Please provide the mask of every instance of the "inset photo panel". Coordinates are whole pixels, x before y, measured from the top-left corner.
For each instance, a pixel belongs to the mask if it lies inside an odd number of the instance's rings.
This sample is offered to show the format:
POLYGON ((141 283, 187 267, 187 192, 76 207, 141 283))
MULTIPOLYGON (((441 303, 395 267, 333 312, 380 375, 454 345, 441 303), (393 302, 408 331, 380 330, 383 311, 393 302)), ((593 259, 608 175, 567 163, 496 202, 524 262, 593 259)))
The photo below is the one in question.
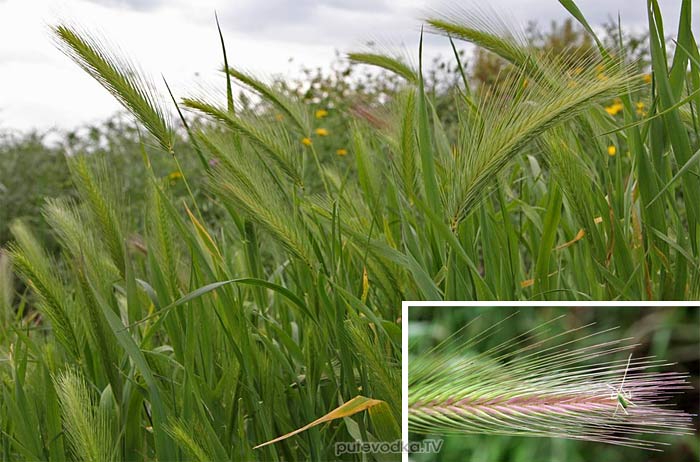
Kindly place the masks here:
POLYGON ((700 403, 700 306, 675 306, 665 303, 618 306, 609 304, 495 303, 403 303, 403 388, 405 461, 420 462, 504 461, 521 462, 632 461, 676 462, 700 460, 700 446, 698 418, 700 403))

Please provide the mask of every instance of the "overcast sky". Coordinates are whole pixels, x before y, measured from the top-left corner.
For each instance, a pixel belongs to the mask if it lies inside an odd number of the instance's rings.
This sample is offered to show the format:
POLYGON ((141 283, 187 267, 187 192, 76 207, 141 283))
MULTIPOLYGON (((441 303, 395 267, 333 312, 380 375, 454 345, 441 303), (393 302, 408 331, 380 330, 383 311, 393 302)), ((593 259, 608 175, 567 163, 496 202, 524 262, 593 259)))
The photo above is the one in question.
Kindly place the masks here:
MULTIPOLYGON (((55 47, 47 27, 63 20, 78 25, 107 38, 151 76, 165 75, 178 96, 185 96, 203 86, 219 85, 222 77, 217 71, 222 62, 213 12, 218 12, 225 37, 231 65, 263 75, 293 75, 302 66, 324 66, 331 62, 336 49, 344 52, 361 49, 368 40, 393 44, 403 44, 413 52, 417 46, 420 19, 438 3, 433 0, 74 0, 0 0, 0 130, 67 129, 105 119, 120 108, 113 98, 55 47)), ((599 25, 620 12, 624 27, 644 28, 646 0, 578 0, 578 5, 591 23, 599 25)), ((490 0, 492 7, 522 25, 534 19, 545 26, 550 20, 566 18, 566 13, 556 0, 490 0)), ((680 0, 659 0, 667 23, 667 32, 675 30, 680 0)), ((428 41, 426 54, 449 53, 449 47, 442 38, 434 37, 428 41)), ((464 5, 463 0, 452 3, 464 5)))

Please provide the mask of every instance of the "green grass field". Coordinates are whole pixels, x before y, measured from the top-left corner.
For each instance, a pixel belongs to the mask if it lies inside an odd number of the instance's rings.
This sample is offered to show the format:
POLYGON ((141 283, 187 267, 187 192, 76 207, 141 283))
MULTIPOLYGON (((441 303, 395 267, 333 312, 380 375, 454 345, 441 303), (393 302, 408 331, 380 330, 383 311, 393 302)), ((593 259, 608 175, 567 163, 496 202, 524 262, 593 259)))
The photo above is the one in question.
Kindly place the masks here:
MULTIPOLYGON (((588 36, 584 51, 536 46, 495 20, 467 11, 427 18, 425 31, 454 39, 453 85, 440 92, 424 76, 428 67, 416 48, 417 65, 375 52, 350 54, 352 61, 380 67, 391 85, 361 90, 361 103, 337 93, 332 107, 278 84, 238 71, 222 48, 227 79, 226 97, 174 95, 77 27, 56 24, 51 30, 61 49, 117 99, 139 125, 111 144, 109 129, 96 135, 108 139, 90 148, 81 146, 44 177, 73 183, 71 188, 47 183, 47 193, 32 196, 32 203, 8 214, 0 230, 9 233, 0 266, 0 460, 335 460, 334 443, 350 441, 392 441, 400 437, 401 300, 695 300, 700 298, 700 119, 700 57, 692 29, 691 0, 682 2, 677 36, 667 40, 657 0, 649 0, 648 63, 636 60, 621 36, 597 37, 571 0, 560 0, 588 36), (497 79, 477 82, 456 51, 460 40, 476 44, 500 65, 497 79), (234 82, 261 98, 255 106, 234 95, 234 82), (272 444, 255 448, 326 416, 325 422, 272 444), (123 171, 111 162, 119 149, 126 151, 123 171)), ((36 148, 22 143, 1 152, 0 162, 29 162, 16 150, 36 148)), ((341 460, 397 460, 398 455, 347 455, 341 460)), ((18 175, 5 174, 0 180, 5 190, 18 175)), ((29 197, 21 193, 9 204, 29 197)))

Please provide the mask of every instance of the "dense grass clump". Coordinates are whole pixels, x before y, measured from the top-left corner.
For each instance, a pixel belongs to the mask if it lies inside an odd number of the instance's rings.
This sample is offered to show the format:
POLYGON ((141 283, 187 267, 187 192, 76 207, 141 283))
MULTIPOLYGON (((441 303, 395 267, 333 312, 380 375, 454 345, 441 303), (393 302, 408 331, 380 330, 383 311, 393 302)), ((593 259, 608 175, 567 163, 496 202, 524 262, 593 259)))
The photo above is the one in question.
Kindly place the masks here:
POLYGON ((672 61, 668 58, 656 1, 649 2, 651 71, 599 40, 582 54, 538 47, 474 15, 457 13, 429 20, 430 31, 476 43, 498 56, 501 76, 486 85, 472 86, 459 63, 456 67, 460 80, 447 100, 426 90, 421 52, 415 69, 393 57, 364 52, 351 57, 396 73, 401 84, 385 99, 329 108, 309 104, 306 98, 225 64, 227 100, 204 96, 179 99, 164 92, 85 32, 61 24, 52 29, 62 49, 118 99, 147 132, 138 132, 141 190, 135 211, 113 170, 90 156, 70 156, 66 161, 75 188, 72 196, 46 201, 42 216, 60 250, 49 253, 28 224, 19 221, 10 226, 14 237, 0 266, 1 350, 0 454, 6 458, 53 459, 83 451, 102 457, 132 460, 323 460, 336 458, 333 442, 391 440, 399 438, 400 396, 400 301, 407 299, 685 299, 700 296, 698 148, 700 61, 690 27, 690 1, 683 2, 681 27, 672 61), (240 83, 264 102, 256 109, 233 97, 232 82, 240 83), (328 111, 348 110, 336 129, 327 124, 328 111), (16 295, 9 261, 27 289, 16 295), (164 157, 173 170, 165 175, 156 168, 164 157), (343 144, 332 143, 333 130, 344 131, 343 144), (302 427, 308 430, 265 445, 302 427))

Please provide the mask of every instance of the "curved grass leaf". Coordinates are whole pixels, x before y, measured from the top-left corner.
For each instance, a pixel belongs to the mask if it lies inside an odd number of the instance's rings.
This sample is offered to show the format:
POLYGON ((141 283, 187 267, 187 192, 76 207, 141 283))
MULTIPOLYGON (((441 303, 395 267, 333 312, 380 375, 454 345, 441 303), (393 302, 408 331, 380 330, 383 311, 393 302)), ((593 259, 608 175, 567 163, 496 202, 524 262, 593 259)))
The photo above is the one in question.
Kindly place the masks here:
POLYGON ((363 411, 382 404, 387 405, 383 401, 372 399, 359 395, 316 420, 300 428, 272 440, 259 444, 253 448, 256 449, 281 441, 298 434, 323 423, 351 416, 363 411))

